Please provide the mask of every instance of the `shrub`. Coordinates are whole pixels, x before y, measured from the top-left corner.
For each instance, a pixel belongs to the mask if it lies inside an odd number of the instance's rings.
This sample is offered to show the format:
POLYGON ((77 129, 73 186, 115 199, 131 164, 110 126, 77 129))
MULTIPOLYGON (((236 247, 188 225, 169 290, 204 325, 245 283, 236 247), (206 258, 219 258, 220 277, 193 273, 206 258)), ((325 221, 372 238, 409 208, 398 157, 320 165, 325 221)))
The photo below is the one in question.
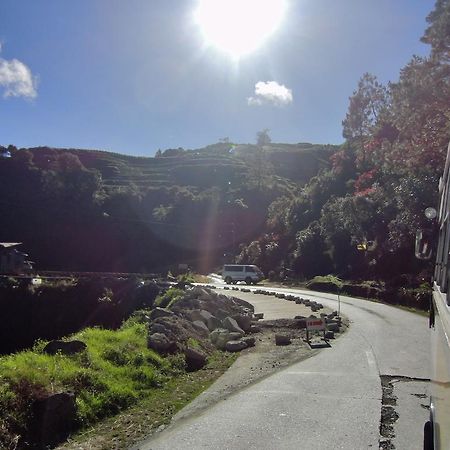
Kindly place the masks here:
POLYGON ((337 277, 333 275, 329 275, 325 276, 316 276, 305 285, 308 289, 326 292, 336 293, 339 292, 343 285, 342 281, 337 277))
POLYGON ((157 296, 154 303, 155 306, 163 308, 169 308, 173 305, 184 296, 185 293, 184 290, 176 288, 169 288, 166 292, 162 294, 157 296))

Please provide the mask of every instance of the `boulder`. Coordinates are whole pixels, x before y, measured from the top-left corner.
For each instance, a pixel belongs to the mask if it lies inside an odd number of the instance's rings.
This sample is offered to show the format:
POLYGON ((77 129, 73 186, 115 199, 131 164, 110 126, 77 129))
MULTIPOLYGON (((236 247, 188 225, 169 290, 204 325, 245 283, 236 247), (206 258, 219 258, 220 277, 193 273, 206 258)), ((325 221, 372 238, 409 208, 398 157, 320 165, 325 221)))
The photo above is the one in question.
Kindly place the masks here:
POLYGON ((264 313, 256 313, 253 315, 256 320, 259 320, 264 318, 264 313))
POLYGON ((191 298, 195 298, 204 301, 208 301, 212 300, 213 296, 212 294, 203 288, 199 287, 195 287, 189 291, 188 292, 188 297, 191 298))
POLYGON ((198 350, 189 347, 184 350, 184 354, 186 363, 186 370, 190 372, 199 370, 205 366, 207 362, 207 358, 205 354, 198 350))
POLYGON ((210 318, 215 317, 209 311, 205 310, 200 310, 200 320, 202 320, 206 325, 210 318))
POLYGON ((210 333, 210 339, 213 344, 218 348, 224 350, 225 348, 226 343, 230 340, 230 331, 225 329, 217 329, 210 333))
POLYGON ((326 326, 327 330, 329 331, 338 332, 339 330, 339 324, 337 323, 328 323, 326 326))
POLYGON ((158 353, 164 355, 170 353, 175 353, 177 350, 177 346, 176 342, 170 340, 165 334, 159 333, 154 333, 149 336, 148 341, 148 348, 155 350, 158 353))
POLYGON ((59 352, 64 355, 72 355, 80 352, 85 350, 88 346, 83 342, 78 340, 68 341, 52 340, 44 347, 43 352, 52 355, 54 355, 59 352))
POLYGON ((296 304, 302 304, 303 302, 304 301, 300 298, 297 298, 295 301, 296 304))
POLYGON ((230 352, 237 352, 247 348, 247 344, 244 341, 240 340, 230 340, 232 341, 228 341, 225 346, 225 349, 230 352))
POLYGON ((210 331, 206 325, 205 324, 205 323, 199 320, 194 320, 196 321, 192 322, 193 327, 201 334, 205 336, 208 336, 210 331))
POLYGON ((240 340, 242 336, 242 334, 238 332, 230 332, 229 335, 229 340, 240 340))
POLYGON ((206 325, 209 330, 209 331, 213 331, 214 329, 222 327, 221 322, 217 317, 213 316, 211 316, 208 320, 206 324, 206 325))
POLYGON ((326 331, 325 334, 325 339, 334 339, 334 331, 326 331))
POLYGON ((213 317, 211 313, 205 310, 192 310, 187 313, 188 316, 191 321, 201 321, 206 325, 209 318, 213 317))
POLYGON ((163 324, 159 323, 152 323, 150 327, 150 334, 157 333, 161 333, 165 334, 166 330, 165 326, 163 324))
POLYGON ((158 318, 163 317, 173 316, 174 314, 173 312, 164 308, 157 307, 153 309, 150 314, 150 320, 154 320, 158 318))
POLYGON ((66 392, 52 394, 45 398, 35 400, 32 406, 32 421, 29 427, 32 439, 36 444, 36 448, 52 448, 66 439, 74 428, 76 417, 77 408, 74 394, 66 392))
POLYGON ((214 316, 222 320, 229 316, 229 314, 228 312, 220 308, 216 310, 214 316))
POLYGON ((251 347, 255 346, 255 339, 254 337, 246 336, 241 339, 241 341, 246 343, 247 345, 247 347, 251 347))
POLYGON ((275 342, 277 346, 282 346, 289 345, 291 344, 291 340, 289 336, 285 335, 277 334, 275 336, 275 342))
POLYGON ((238 314, 239 315, 234 315, 232 318, 236 321, 238 325, 244 332, 248 332, 249 331, 252 324, 252 317, 248 315, 244 315, 238 314))
POLYGON ((230 317, 226 317, 222 322, 222 327, 232 332, 236 332, 241 333, 241 337, 245 334, 244 332, 239 326, 235 319, 234 319, 230 317))
POLYGON ((261 332, 261 327, 260 327, 256 325, 252 325, 249 331, 251 333, 257 333, 261 332))

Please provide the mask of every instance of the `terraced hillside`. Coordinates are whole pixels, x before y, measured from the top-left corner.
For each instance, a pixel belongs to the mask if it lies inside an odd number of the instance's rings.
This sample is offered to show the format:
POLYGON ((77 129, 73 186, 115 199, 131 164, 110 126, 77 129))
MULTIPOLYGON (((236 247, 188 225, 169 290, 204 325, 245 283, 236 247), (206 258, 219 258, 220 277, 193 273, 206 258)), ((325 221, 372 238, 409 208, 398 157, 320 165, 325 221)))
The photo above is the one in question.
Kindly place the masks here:
POLYGON ((270 165, 270 170, 277 179, 283 178, 301 184, 305 183, 321 169, 327 167, 329 155, 337 148, 329 145, 297 144, 273 144, 262 149, 254 145, 239 145, 218 143, 196 150, 168 149, 158 157, 139 157, 97 150, 63 149, 53 149, 42 147, 29 149, 34 155, 38 154, 42 160, 51 159, 55 153, 67 152, 76 155, 87 169, 95 169, 100 173, 102 185, 106 191, 113 191, 130 185, 141 191, 162 187, 181 186, 191 186, 200 189, 215 187, 223 188, 230 185, 241 184, 249 175, 258 176, 257 170, 261 170, 261 164, 270 165))
POLYGON ((197 150, 169 149, 152 157, 138 157, 96 150, 58 149, 43 147, 25 149, 7 148, 12 156, 0 158, 0 176, 4 184, 0 206, 0 236, 4 242, 22 242, 39 269, 59 270, 135 272, 164 272, 174 264, 188 263, 205 271, 239 253, 239 245, 253 241, 265 233, 270 204, 281 198, 294 198, 300 187, 328 164, 329 146, 271 144, 263 147, 219 143, 197 150))

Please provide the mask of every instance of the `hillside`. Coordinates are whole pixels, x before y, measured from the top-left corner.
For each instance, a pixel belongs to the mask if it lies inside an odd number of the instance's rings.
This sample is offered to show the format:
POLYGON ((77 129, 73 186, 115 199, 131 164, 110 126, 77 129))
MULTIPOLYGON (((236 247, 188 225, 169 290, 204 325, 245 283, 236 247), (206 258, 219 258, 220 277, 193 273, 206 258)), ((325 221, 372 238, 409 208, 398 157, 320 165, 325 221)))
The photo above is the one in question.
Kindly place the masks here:
POLYGON ((23 242, 39 269, 111 271, 167 271, 169 267, 181 263, 210 268, 237 253, 239 244, 255 238, 264 230, 269 204, 282 195, 292 196, 312 177, 329 165, 328 159, 335 147, 306 144, 272 144, 263 147, 219 143, 195 150, 169 149, 155 157, 138 157, 96 150, 62 149, 43 147, 25 149, 7 148, 12 157, 0 157, 0 174, 5 183, 0 204, 1 222, 0 238, 4 241, 23 242))

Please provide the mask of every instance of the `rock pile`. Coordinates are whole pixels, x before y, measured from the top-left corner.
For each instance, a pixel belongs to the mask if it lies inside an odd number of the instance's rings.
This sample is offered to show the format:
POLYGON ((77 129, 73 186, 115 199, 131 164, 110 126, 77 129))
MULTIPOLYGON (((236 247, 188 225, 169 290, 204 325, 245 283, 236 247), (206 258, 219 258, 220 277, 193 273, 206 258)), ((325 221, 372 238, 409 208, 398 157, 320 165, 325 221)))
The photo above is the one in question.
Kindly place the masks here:
POLYGON ((254 324, 264 315, 254 315, 254 309, 252 305, 238 298, 231 298, 200 287, 187 288, 185 295, 168 309, 162 308, 156 308, 150 313, 149 324, 148 347, 163 355, 183 352, 185 356, 187 370, 198 370, 206 364, 208 355, 212 353, 215 348, 232 352, 240 351, 255 344, 255 339, 247 335, 261 330, 254 324))

